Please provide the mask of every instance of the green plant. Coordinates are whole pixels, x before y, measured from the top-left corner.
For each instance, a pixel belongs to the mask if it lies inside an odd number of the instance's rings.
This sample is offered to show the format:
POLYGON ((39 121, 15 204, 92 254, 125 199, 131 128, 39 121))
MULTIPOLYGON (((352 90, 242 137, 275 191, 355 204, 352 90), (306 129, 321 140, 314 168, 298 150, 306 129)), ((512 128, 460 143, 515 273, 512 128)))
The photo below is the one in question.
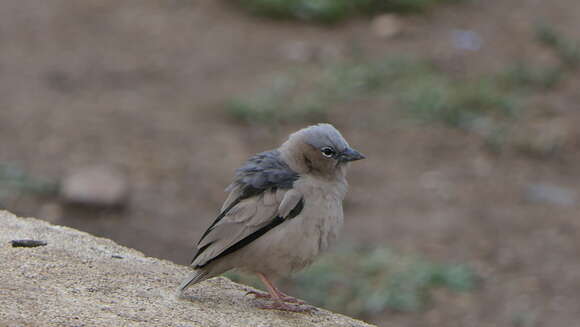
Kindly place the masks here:
POLYGON ((297 94, 297 80, 288 76, 284 76, 274 80, 269 88, 263 89, 248 97, 231 99, 226 102, 225 109, 234 119, 248 123, 267 124, 276 124, 284 122, 313 122, 326 119, 326 106, 324 100, 320 98, 317 94, 297 94))
POLYGON ((506 69, 503 73, 498 76, 498 85, 507 88, 512 92, 531 91, 535 89, 551 89, 555 87, 566 77, 566 73, 577 68, 580 61, 580 48, 579 44, 568 39, 547 24, 537 24, 535 29, 536 41, 552 50, 558 59, 559 63, 549 66, 540 66, 531 64, 524 61, 519 61, 506 69))
POLYGON ((425 63, 400 59, 387 59, 369 63, 347 62, 325 65, 321 67, 278 76, 268 86, 248 95, 233 98, 226 101, 225 106, 226 112, 234 119, 248 123, 265 124, 288 122, 309 122, 323 120, 327 118, 329 108, 340 103, 346 103, 364 97, 376 97, 406 80, 420 77, 428 67, 425 63))
POLYGON ((524 62, 519 62, 507 68, 500 78, 502 78, 505 86, 514 89, 527 89, 531 88, 550 89, 554 88, 564 77, 564 70, 560 66, 550 67, 541 67, 533 66, 524 62))
MULTIPOLYGON (((371 247, 356 247, 350 246, 341 248, 323 257, 313 265, 295 277, 292 289, 293 294, 315 305, 359 317, 383 311, 387 309, 408 312, 424 310, 430 303, 430 292, 433 288, 442 287, 459 292, 469 291, 475 289, 478 277, 470 268, 464 265, 433 263, 418 257, 398 254, 385 246, 371 247)), ((247 280, 241 275, 231 273, 227 275, 237 281, 250 281, 251 285, 260 286, 255 279, 247 280)))
POLYGON ((0 163, 0 199, 5 198, 11 195, 26 192, 40 194, 51 194, 55 193, 58 187, 56 183, 31 175, 16 165, 4 163, 0 163))
POLYGON ((537 317, 536 313, 530 312, 520 312, 515 315, 512 319, 512 326, 515 327, 533 327, 538 326, 537 317))
POLYGON ((421 12, 426 10, 436 4, 458 2, 466 0, 354 0, 238 0, 237 3, 243 8, 254 14, 277 19, 292 19, 322 23, 336 23, 350 17, 362 14, 373 15, 386 12, 405 13, 421 12))
MULTIPOLYGON (((371 99, 386 100, 397 105, 409 118, 428 123, 435 122, 481 135, 492 148, 500 148, 506 136, 511 122, 516 118, 519 99, 518 93, 515 89, 523 87, 524 81, 512 81, 513 87, 506 87, 508 79, 504 76, 492 76, 466 80, 455 79, 425 61, 399 58, 388 58, 371 62, 349 61, 324 65, 318 68, 300 71, 277 78, 270 86, 248 96, 231 99, 226 103, 226 109, 233 118, 244 122, 268 124, 286 122, 308 122, 327 118, 330 107, 351 103, 359 99, 371 99)), ((520 73, 519 78, 529 78, 520 73)))
POLYGON ((361 11, 373 14, 384 12, 409 13, 422 12, 430 8, 435 5, 445 3, 457 3, 465 0, 387 0, 389 1, 381 0, 368 0, 366 1, 361 1, 365 4, 361 6, 361 11))
POLYGON ((559 58, 565 68, 572 69, 577 69, 580 63, 580 45, 576 42, 570 40, 547 24, 538 24, 536 27, 536 39, 542 44, 552 49, 559 58))
POLYGON ((438 121, 450 126, 470 130, 479 127, 482 119, 491 120, 501 120, 515 116, 515 104, 514 99, 500 90, 492 80, 484 79, 472 81, 456 81, 437 73, 420 80, 414 81, 414 85, 402 90, 401 103, 412 115, 424 121, 438 121))
POLYGON ((353 1, 347 0, 240 0, 239 4, 244 8, 255 14, 272 18, 283 19, 296 19, 310 21, 315 21, 323 23, 334 23, 343 19, 349 15, 356 7, 353 1))
POLYGON ((362 96, 376 95, 392 89, 400 88, 403 85, 412 81, 423 77, 432 73, 432 68, 428 63, 416 60, 399 58, 392 57, 370 62, 364 62, 348 61, 340 63, 328 65, 323 68, 321 76, 318 83, 318 89, 330 96, 342 100, 348 100, 362 96))

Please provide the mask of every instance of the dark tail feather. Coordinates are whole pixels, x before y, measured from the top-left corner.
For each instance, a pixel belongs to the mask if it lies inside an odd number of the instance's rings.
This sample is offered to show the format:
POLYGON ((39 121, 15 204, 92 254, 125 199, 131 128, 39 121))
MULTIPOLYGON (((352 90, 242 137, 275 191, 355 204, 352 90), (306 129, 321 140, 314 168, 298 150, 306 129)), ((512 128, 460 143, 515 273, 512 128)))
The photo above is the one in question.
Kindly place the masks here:
POLYGON ((185 279, 179 287, 179 292, 181 293, 188 287, 192 285, 200 282, 208 278, 209 273, 208 272, 201 269, 197 269, 186 279, 185 279))

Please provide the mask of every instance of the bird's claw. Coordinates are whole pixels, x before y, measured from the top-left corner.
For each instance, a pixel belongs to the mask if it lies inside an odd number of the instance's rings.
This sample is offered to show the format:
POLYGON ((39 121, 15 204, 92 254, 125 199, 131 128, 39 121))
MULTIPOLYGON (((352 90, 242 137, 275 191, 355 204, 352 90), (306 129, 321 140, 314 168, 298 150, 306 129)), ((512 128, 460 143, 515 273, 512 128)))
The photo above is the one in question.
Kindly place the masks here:
MULTIPOLYGON (((263 292, 261 292, 253 290, 250 290, 246 292, 246 296, 249 295, 254 295, 255 298, 259 298, 275 300, 275 299, 271 294, 263 292)), ((306 304, 307 303, 303 301, 285 294, 281 294, 280 300, 284 302, 297 304, 302 305, 306 304)))
POLYGON ((261 292, 253 290, 248 290, 245 295, 248 296, 248 295, 252 295, 256 298, 271 299, 272 299, 272 297, 269 293, 261 292))

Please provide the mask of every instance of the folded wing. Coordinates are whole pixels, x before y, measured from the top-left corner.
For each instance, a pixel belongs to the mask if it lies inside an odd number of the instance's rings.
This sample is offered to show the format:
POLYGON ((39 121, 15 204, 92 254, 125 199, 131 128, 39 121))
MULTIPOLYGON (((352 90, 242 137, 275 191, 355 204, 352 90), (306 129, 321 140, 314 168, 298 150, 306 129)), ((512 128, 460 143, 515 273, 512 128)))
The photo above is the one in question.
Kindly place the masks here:
POLYGON ((249 159, 247 163, 237 171, 235 179, 228 189, 230 195, 224 204, 220 213, 214 222, 203 235, 197 245, 197 252, 192 261, 192 265, 196 268, 202 268, 208 264, 240 249, 249 244, 272 229, 299 214, 304 204, 304 200, 301 194, 293 188, 293 183, 300 177, 293 171, 280 159, 278 151, 269 151, 257 155, 249 159))

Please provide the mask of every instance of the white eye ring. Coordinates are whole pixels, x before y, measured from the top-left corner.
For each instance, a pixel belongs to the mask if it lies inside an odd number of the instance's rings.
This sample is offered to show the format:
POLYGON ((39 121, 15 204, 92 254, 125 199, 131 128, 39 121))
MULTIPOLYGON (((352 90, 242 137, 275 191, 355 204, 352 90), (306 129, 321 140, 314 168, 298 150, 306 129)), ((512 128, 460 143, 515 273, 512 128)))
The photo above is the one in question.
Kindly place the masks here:
POLYGON ((331 147, 324 147, 320 149, 322 150, 321 151, 322 155, 328 158, 332 158, 335 154, 335 150, 331 147))

